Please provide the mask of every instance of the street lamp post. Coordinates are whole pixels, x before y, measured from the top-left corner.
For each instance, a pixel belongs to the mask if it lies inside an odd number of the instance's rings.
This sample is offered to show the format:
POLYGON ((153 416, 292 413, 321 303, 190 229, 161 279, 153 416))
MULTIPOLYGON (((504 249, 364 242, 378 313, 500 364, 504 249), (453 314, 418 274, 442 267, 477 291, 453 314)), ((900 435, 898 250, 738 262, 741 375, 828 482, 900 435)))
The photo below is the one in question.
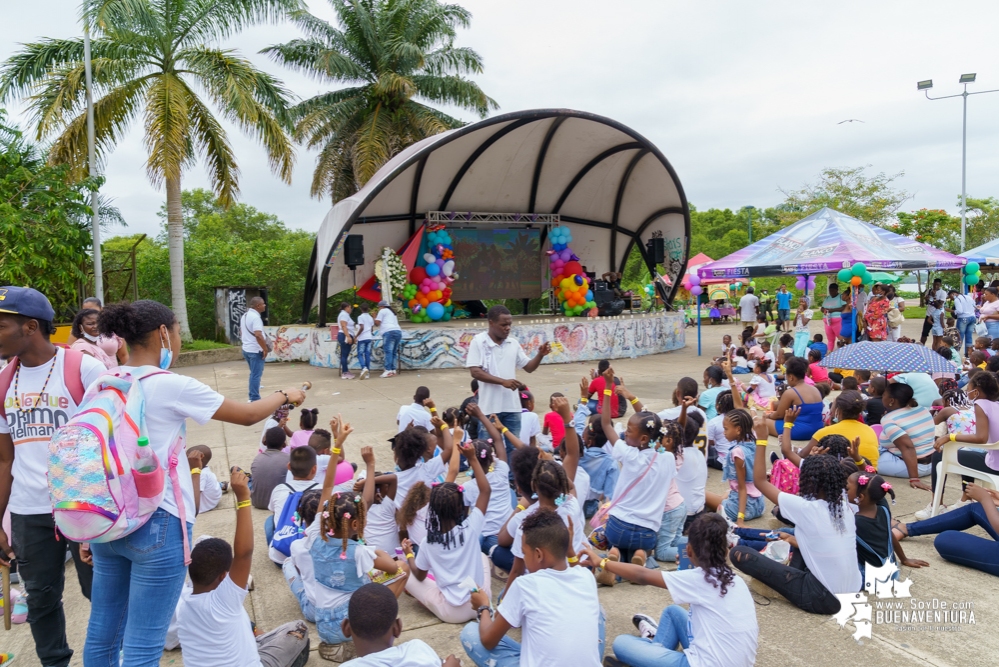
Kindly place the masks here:
MULTIPOLYGON (((91 48, 89 29, 85 21, 84 26, 84 56, 87 114, 87 136, 89 171, 91 177, 97 177, 95 141, 95 126, 92 89, 91 48)), ((97 190, 92 190, 91 195, 94 275, 95 296, 103 302, 104 298, 102 261, 98 195, 97 190)))
POLYGON ((750 246, 753 242, 752 229, 752 222, 753 212, 756 208, 753 206, 746 206, 742 208, 747 212, 748 218, 748 242, 750 246))
POLYGON ((961 94, 937 97, 930 97, 927 91, 933 87, 932 79, 917 82, 917 90, 923 90, 928 100, 938 100, 959 97, 963 98, 962 147, 962 175, 961 198, 961 252, 965 252, 966 240, 966 139, 967 117, 967 100, 970 95, 999 92, 999 89, 971 92, 967 92, 967 84, 975 82, 976 73, 962 74, 958 82, 964 86, 964 90, 961 94))

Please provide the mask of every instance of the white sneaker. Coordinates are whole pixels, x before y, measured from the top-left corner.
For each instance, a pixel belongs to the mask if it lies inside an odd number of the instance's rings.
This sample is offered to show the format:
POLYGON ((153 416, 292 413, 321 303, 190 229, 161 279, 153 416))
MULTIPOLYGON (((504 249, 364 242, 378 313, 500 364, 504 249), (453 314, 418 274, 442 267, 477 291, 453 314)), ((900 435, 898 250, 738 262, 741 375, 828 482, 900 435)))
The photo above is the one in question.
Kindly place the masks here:
POLYGON ((360 374, 360 379, 363 380, 369 377, 369 369, 367 368, 362 368, 360 374))
POLYGON ((387 370, 380 375, 380 378, 387 378, 392 376, 392 372, 387 370))
POLYGON ((653 639, 655 636, 658 629, 658 626, 652 618, 643 614, 635 614, 632 619, 633 623, 639 632, 639 636, 646 639, 653 639))
POLYGON ((342 374, 341 378, 345 380, 350 380, 355 378, 354 374, 347 372, 349 373, 342 374))

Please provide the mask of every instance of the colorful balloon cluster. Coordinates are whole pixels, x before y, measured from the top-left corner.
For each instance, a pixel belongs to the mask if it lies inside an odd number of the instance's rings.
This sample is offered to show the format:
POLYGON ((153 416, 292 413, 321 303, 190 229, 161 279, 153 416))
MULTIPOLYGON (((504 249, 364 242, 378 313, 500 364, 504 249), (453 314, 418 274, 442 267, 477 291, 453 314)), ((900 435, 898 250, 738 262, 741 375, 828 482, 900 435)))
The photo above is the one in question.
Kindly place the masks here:
POLYGON ((696 297, 703 293, 703 288, 701 285, 701 280, 699 276, 695 273, 691 273, 688 278, 691 286, 689 290, 691 294, 696 297))
POLYGON ((410 320, 414 322, 449 321, 453 313, 450 285, 459 277, 455 269, 455 263, 451 237, 445 230, 434 230, 425 235, 431 249, 420 258, 422 262, 409 273, 409 284, 403 289, 403 295, 411 312, 410 320))
POLYGON ((970 262, 963 268, 963 277, 964 283, 970 287, 978 284, 981 280, 980 265, 976 262, 970 262))
POLYGON ((874 280, 872 275, 863 263, 857 262, 850 268, 843 268, 837 273, 837 277, 840 282, 848 283, 854 286, 866 285, 871 284, 874 280))
POLYGON ((797 277, 795 287, 798 290, 804 291, 806 289, 811 290, 815 290, 815 276, 810 275, 806 276, 802 275, 797 277))
POLYGON ((548 237, 553 247, 548 251, 553 286, 566 316, 578 316, 586 314, 596 306, 593 295, 579 259, 567 245, 573 240, 569 228, 559 226, 552 229, 548 237))

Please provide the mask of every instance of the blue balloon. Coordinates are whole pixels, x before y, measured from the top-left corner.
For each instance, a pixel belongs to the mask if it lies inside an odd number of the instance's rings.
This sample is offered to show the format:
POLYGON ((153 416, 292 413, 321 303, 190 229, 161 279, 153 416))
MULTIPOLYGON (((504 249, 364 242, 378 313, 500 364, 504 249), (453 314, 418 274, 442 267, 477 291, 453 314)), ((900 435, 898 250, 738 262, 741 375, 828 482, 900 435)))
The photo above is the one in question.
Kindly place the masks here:
POLYGON ((595 300, 594 299, 594 295, 592 291, 593 290, 588 290, 586 294, 585 299, 587 302, 595 300))
POLYGON ((439 275, 440 271, 440 266, 435 263, 433 264, 428 264, 425 268, 427 275, 432 277, 439 275))
POLYGON ((426 313, 430 318, 430 319, 435 321, 439 320, 444 316, 445 312, 444 306, 437 302, 431 302, 426 308, 426 313))

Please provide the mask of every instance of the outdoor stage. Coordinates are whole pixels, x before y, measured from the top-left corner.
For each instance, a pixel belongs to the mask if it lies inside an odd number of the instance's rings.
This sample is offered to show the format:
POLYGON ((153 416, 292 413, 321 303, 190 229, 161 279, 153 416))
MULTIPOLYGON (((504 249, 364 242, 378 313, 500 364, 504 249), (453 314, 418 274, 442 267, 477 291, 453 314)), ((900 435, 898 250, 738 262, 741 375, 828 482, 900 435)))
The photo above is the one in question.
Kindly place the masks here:
MULTIPOLYGON (((519 340, 528 355, 532 357, 543 342, 553 342, 552 352, 543 363, 566 363, 604 359, 632 358, 679 349, 685 347, 685 331, 682 313, 671 312, 592 318, 545 317, 536 315, 515 317, 511 335, 519 340)), ((463 367, 467 350, 473 336, 487 330, 487 322, 483 319, 421 324, 402 323, 403 337, 400 348, 400 370, 438 369, 463 367)), ((339 368, 339 356, 335 325, 321 328, 306 325, 265 327, 265 336, 273 348, 266 361, 302 361, 318 367, 339 368)), ((382 339, 376 336, 372 349, 372 372, 383 369, 382 339)), ((356 352, 352 352, 350 366, 357 371, 356 352)))

